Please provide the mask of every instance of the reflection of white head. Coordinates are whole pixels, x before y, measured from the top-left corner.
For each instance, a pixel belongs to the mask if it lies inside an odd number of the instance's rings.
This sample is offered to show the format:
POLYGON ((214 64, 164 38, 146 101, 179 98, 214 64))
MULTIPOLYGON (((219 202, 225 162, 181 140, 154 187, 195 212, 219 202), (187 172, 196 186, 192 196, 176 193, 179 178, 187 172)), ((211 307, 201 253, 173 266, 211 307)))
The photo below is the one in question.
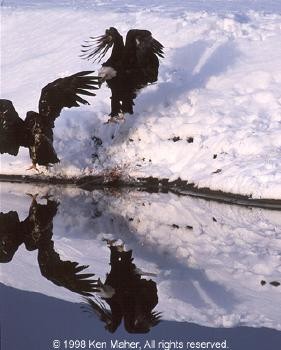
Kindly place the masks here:
POLYGON ((117 75, 117 71, 113 69, 114 68, 108 66, 108 67, 103 66, 98 72, 98 76, 102 78, 104 80, 109 80, 113 78, 117 75))
POLYGON ((100 279, 98 279, 98 284, 99 292, 97 292, 98 295, 103 298, 108 298, 108 299, 112 298, 115 293, 115 289, 109 285, 106 285, 102 283, 100 279))

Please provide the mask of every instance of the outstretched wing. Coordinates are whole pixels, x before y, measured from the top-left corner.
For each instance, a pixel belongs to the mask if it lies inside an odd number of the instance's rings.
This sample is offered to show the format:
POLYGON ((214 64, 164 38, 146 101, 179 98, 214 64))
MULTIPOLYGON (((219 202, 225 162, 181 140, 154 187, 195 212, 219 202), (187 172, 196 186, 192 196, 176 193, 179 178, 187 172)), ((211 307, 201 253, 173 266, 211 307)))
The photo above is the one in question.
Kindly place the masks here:
POLYGON ((158 57, 164 57, 163 48, 162 44, 152 37, 151 32, 146 30, 132 29, 127 34, 123 62, 124 66, 126 69, 126 73, 135 84, 135 88, 138 89, 146 85, 146 84, 155 82, 158 78, 159 61, 158 57))
POLYGON ((91 273, 79 273, 89 267, 86 265, 80 265, 76 262, 70 261, 65 261, 61 260, 59 254, 55 252, 54 247, 53 241, 49 241, 49 246, 45 245, 39 248, 38 256, 38 260, 40 269, 42 275, 55 284, 59 286, 62 286, 73 292, 78 293, 84 296, 91 296, 94 291, 99 291, 97 281, 91 278, 95 275, 91 273))
POLYGON ((161 318, 162 314, 161 312, 153 311, 152 310, 150 317, 150 323, 151 327, 155 326, 161 322, 161 318))
MULTIPOLYGON (((95 61, 100 62, 102 58, 106 55, 107 51, 113 46, 113 44, 118 42, 119 47, 118 53, 121 59, 122 53, 119 49, 123 50, 124 47, 123 38, 115 27, 111 27, 108 29, 106 29, 105 34, 97 37, 92 37, 83 44, 80 57, 86 59, 95 61)), ((108 63, 113 57, 106 62, 108 63)), ((118 59, 116 56, 114 59, 118 59)))
POLYGON ((0 228, 1 226, 0 233, 0 263, 6 263, 11 261, 15 253, 22 242, 22 233, 18 213, 14 211, 11 211, 7 213, 0 213, 0 228))
POLYGON ((107 309, 105 305, 102 300, 101 300, 95 296, 92 296, 92 300, 91 298, 85 298, 85 300, 88 304, 89 308, 84 307, 84 312, 92 313, 93 312, 101 321, 105 323, 106 327, 109 331, 113 333, 117 328, 120 323, 121 323, 122 315, 119 318, 119 322, 118 320, 118 316, 114 315, 115 316, 115 320, 113 322, 113 316, 111 311, 107 309))
POLYGON ((95 94, 88 90, 97 90, 100 86, 100 77, 89 75, 94 71, 83 71, 67 77, 60 78, 45 86, 42 90, 39 102, 39 114, 53 120, 58 117, 62 109, 65 107, 71 108, 72 107, 78 107, 82 104, 90 104, 79 95, 95 96, 95 94))
POLYGON ((25 127, 24 122, 18 115, 11 101, 3 99, 0 99, 0 153, 8 153, 12 155, 17 155, 19 150, 19 146, 27 146, 25 140, 27 135, 27 131, 25 127))
POLYGON ((136 55, 141 61, 153 54, 163 58, 164 54, 163 50, 164 48, 162 44, 154 38, 152 36, 151 32, 147 30, 133 29, 128 31, 126 38, 125 49, 127 54, 133 50, 136 50, 136 55))

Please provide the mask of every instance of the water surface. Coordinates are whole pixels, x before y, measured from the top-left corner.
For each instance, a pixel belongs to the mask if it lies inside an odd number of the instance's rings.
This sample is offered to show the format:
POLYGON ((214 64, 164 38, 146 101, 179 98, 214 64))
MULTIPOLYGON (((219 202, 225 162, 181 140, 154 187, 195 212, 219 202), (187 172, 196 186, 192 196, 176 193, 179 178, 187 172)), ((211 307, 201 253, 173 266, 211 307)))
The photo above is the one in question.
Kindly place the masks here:
POLYGON ((281 340, 280 287, 281 216, 279 211, 234 206, 168 193, 148 193, 136 190, 110 190, 89 192, 73 187, 43 186, 3 183, 1 187, 1 252, 0 257, 2 342, 5 349, 19 349, 20 339, 14 335, 22 335, 24 348, 49 349, 52 339, 114 339, 122 338, 141 339, 170 339, 227 341, 230 349, 264 349, 265 342, 272 344, 281 340), (98 278, 105 285, 114 284, 119 291, 117 304, 123 309, 123 322, 114 329, 114 335, 104 328, 107 324, 102 318, 101 312, 111 312, 117 305, 100 297, 94 290, 99 289, 98 278), (117 279, 113 267, 111 246, 121 247, 117 257, 128 261, 123 265, 121 282, 117 279), (88 306, 82 296, 87 296, 101 306, 96 313, 88 306), (126 294, 134 313, 124 311, 126 294), (135 334, 141 331, 151 331, 145 335, 135 334), (130 251, 134 260, 125 258, 130 251), (132 318, 136 321, 132 329, 132 318))

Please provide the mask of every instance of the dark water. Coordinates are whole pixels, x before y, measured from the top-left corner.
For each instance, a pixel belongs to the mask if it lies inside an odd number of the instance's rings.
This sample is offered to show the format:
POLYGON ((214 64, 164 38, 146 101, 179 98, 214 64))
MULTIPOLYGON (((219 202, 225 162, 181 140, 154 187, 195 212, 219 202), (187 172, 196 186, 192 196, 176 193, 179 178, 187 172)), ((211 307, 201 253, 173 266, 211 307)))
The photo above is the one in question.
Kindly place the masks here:
POLYGON ((279 211, 274 211, 226 205, 185 196, 179 197, 173 194, 151 194, 139 191, 100 191, 88 192, 70 187, 53 187, 11 184, 1 184, 0 241, 1 349, 10 349, 94 348, 93 340, 100 340, 102 348, 117 348, 110 340, 128 340, 140 343, 131 345, 138 349, 211 348, 248 349, 278 349, 281 343, 280 288, 280 271, 281 219, 279 211))

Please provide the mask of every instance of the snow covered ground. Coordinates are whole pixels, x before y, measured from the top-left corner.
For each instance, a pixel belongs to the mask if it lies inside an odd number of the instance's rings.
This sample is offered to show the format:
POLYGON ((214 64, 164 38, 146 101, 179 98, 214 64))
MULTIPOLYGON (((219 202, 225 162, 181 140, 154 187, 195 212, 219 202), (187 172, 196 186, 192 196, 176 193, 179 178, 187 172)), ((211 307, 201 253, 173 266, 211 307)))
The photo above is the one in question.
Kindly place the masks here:
MULTIPOLYGON (((90 69, 98 70, 99 66, 78 58, 81 43, 91 35, 101 35, 109 26, 115 26, 124 36, 129 28, 147 28, 165 47, 165 57, 161 62, 158 84, 144 89, 136 99, 135 114, 127 117, 125 123, 118 125, 104 125, 110 110, 109 90, 104 86, 91 101, 92 105, 78 109, 65 110, 56 122, 55 133, 55 144, 61 163, 44 174, 70 177, 101 173, 116 169, 124 176, 141 177, 154 176, 173 180, 179 178, 192 182, 199 187, 208 187, 215 190, 250 195, 256 198, 281 198, 281 137, 281 2, 256 0, 202 1, 126 1, 105 1, 101 0, 85 1, 36 1, 4 0, 2 4, 1 38, 2 42, 1 83, 1 97, 11 99, 20 115, 24 118, 26 111, 36 109, 41 88, 59 76, 90 69), (95 135, 103 141, 99 147, 92 139, 95 135)), ((30 174, 26 169, 30 162, 27 150, 23 148, 18 157, 1 155, 1 174, 30 174)))
MULTIPOLYGON (((187 321, 211 327, 232 327, 243 325, 254 327, 267 327, 281 330, 280 301, 280 287, 275 287, 267 283, 274 280, 280 282, 281 266, 281 220, 279 212, 260 209, 226 205, 189 197, 179 197, 173 194, 150 194, 143 192, 97 192, 90 193, 71 187, 66 188, 10 184, 1 184, 1 212, 17 211, 21 220, 25 219, 28 214, 30 199, 25 193, 51 194, 60 201, 59 212, 54 221, 54 236, 55 248, 64 260, 68 259, 91 266, 87 269, 103 280, 109 269, 109 251, 102 239, 106 237, 124 240, 127 248, 132 249, 136 265, 144 271, 157 273, 155 280, 158 285, 159 304, 156 309, 162 312, 164 320, 187 321), (264 287, 260 285, 261 280, 268 281, 264 287)), ((12 262, 0 265, 0 281, 6 285, 23 290, 34 291, 69 301, 80 302, 81 297, 62 288, 41 277, 37 261, 37 252, 26 251, 23 244, 16 253, 12 262)))

